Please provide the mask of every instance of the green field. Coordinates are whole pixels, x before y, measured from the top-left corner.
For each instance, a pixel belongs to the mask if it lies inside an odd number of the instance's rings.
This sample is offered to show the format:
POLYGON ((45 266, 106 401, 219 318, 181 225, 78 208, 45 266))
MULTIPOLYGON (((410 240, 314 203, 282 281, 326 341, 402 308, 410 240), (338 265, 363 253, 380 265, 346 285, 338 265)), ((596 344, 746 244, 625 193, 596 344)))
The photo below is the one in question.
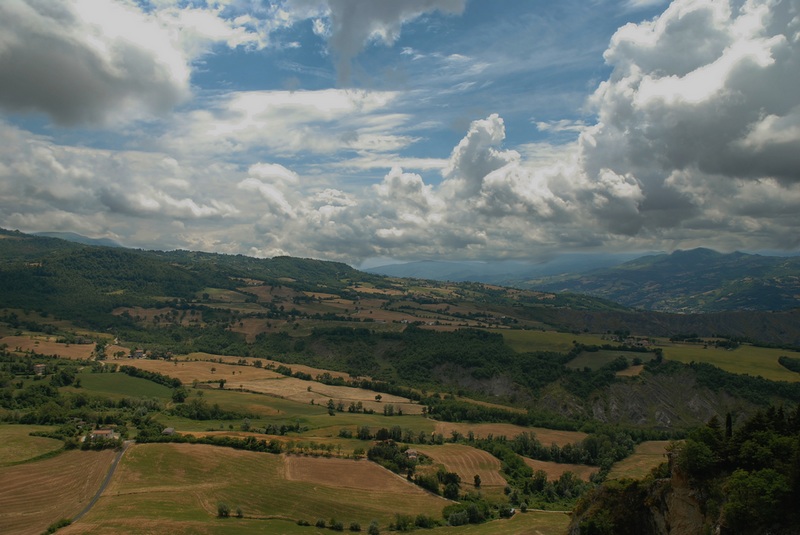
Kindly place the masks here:
POLYGON ((43 437, 29 436, 32 431, 49 431, 55 428, 48 426, 2 424, 0 428, 0 467, 20 463, 59 450, 63 447, 63 441, 43 437))
POLYGON ((132 377, 123 373, 92 373, 84 370, 75 377, 81 381, 81 388, 71 390, 78 392, 83 391, 103 394, 116 399, 124 397, 145 397, 167 399, 171 397, 172 390, 167 387, 142 378, 132 377))
POLYGON ((798 354, 781 349, 763 348, 744 344, 734 350, 730 350, 709 346, 706 350, 702 344, 665 342, 659 345, 663 350, 665 358, 685 363, 696 362, 708 363, 732 373, 760 376, 773 381, 786 381, 795 382, 800 381, 800 374, 788 370, 778 363, 778 359, 781 355, 794 356, 798 354))
POLYGON ((518 352, 550 351, 557 352, 569 352, 574 346, 573 341, 588 345, 600 345, 608 342, 602 339, 600 335, 563 333, 552 331, 518 330, 494 329, 489 331, 502 334, 505 341, 511 348, 518 352))
POLYGON ((595 370, 615 360, 620 356, 625 357, 628 361, 631 365, 634 358, 640 358, 644 362, 651 360, 653 357, 653 353, 641 353, 627 352, 615 350, 600 350, 595 352, 589 352, 585 351, 569 362, 566 366, 572 369, 582 370, 586 367, 590 369, 595 370))

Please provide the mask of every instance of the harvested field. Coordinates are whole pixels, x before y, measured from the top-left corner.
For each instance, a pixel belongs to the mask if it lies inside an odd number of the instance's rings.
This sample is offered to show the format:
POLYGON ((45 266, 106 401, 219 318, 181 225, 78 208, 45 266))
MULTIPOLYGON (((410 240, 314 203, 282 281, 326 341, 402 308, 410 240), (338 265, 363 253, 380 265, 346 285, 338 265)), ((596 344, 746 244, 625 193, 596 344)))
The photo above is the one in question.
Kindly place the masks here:
POLYGON ((440 422, 436 423, 436 432, 448 437, 454 429, 466 437, 471 429, 476 437, 485 438, 490 434, 496 437, 505 436, 510 439, 525 432, 534 434, 541 443, 548 446, 554 443, 560 446, 580 442, 589 435, 575 431, 566 431, 532 427, 526 427, 509 424, 478 424, 440 422))
POLYGON ((487 452, 463 444, 449 444, 438 446, 419 446, 413 448, 432 458, 434 462, 444 465, 448 471, 457 473, 461 478, 464 489, 470 489, 473 485, 475 475, 480 475, 482 487, 497 487, 501 489, 507 485, 507 481, 500 475, 501 463, 497 458, 487 452))
MULTIPOLYGON (((80 521, 63 530, 64 534, 101 533, 244 533, 237 530, 239 519, 220 522, 216 517, 218 503, 224 502, 234 510, 241 508, 245 517, 242 522, 259 520, 261 529, 245 533, 270 532, 289 533, 285 531, 269 531, 273 519, 283 519, 294 522, 301 519, 314 523, 317 518, 336 518, 346 523, 358 522, 364 527, 376 518, 383 527, 394 519, 394 513, 438 515, 446 502, 410 485, 397 476, 384 472, 385 478, 366 471, 365 477, 381 479, 382 483, 369 482, 370 490, 360 488, 368 483, 353 483, 362 486, 343 491, 338 481, 332 486, 325 483, 286 479, 285 456, 203 445, 175 444, 145 444, 132 446, 123 458, 112 482, 97 505, 80 521), (165 532, 159 522, 162 518, 170 529, 165 532), (220 532, 222 524, 231 528, 220 532)), ((305 457, 298 457, 291 462, 311 462, 321 478, 343 473, 342 460, 305 457)), ((368 461, 349 461, 354 470, 369 469, 368 461)))
POLYGON ((285 477, 289 481, 301 481, 317 485, 322 485, 342 489, 354 489, 403 493, 426 493, 422 489, 408 482, 404 478, 392 473, 376 464, 366 460, 357 460, 316 457, 284 456, 285 477))
POLYGON ((294 401, 310 404, 313 399, 316 405, 326 405, 330 398, 337 402, 342 401, 346 406, 353 402, 361 402, 365 408, 373 410, 378 413, 382 413, 386 404, 393 404, 395 412, 400 408, 404 414, 421 414, 423 405, 411 403, 409 399, 389 394, 381 394, 382 402, 375 401, 376 392, 357 388, 327 385, 312 381, 306 381, 289 377, 283 377, 278 379, 240 382, 237 376, 236 381, 246 390, 273 395, 294 401))
POLYGON ((556 480, 565 472, 571 472, 584 481, 589 481, 589 477, 593 474, 599 471, 599 467, 594 466, 571 464, 566 464, 551 462, 541 461, 523 457, 524 462, 535 471, 541 470, 545 472, 549 481, 556 480))
POLYGON ((18 348, 22 351, 32 351, 36 353, 47 355, 54 355, 62 358, 71 359, 89 359, 92 355, 95 348, 95 344, 64 344, 55 342, 56 336, 35 335, 37 336, 7 336, 0 339, 0 344, 8 344, 9 350, 13 351, 18 348))
POLYGON ((611 469, 608 476, 609 479, 633 478, 637 479, 645 477, 654 468, 666 460, 666 449, 671 441, 648 441, 637 445, 632 455, 614 464, 611 469))
POLYGON ((273 323, 265 319, 255 318, 243 318, 229 329, 233 332, 237 332, 245 335, 247 342, 251 343, 255 341, 256 337, 260 334, 269 332, 272 330, 266 325, 269 323, 273 323))
POLYGON ((0 533, 12 533, 20 535, 39 535, 51 524, 61 519, 74 516, 85 506, 98 490, 115 454, 111 449, 100 452, 84 451, 70 451, 48 459, 0 469, 0 480, 4 481, 0 489, 0 503, 4 505, 0 510, 0 533))
POLYGON ((622 377, 634 377, 640 375, 644 369, 644 365, 630 365, 627 369, 616 372, 615 376, 622 377))
POLYGON ((187 361, 183 360, 175 361, 137 359, 124 363, 134 367, 163 374, 180 380, 185 384, 190 384, 195 380, 202 382, 210 382, 225 379, 230 388, 244 381, 253 381, 263 379, 272 379, 284 377, 272 371, 252 366, 244 366, 197 361, 187 361))
POLYGON ((396 289, 376 288, 357 285, 352 287, 353 290, 360 293, 372 294, 381 295, 392 296, 396 296, 403 295, 404 291, 396 289))
MULTIPOLYGON (((333 377, 341 377, 346 380, 351 380, 353 376, 343 372, 311 367, 300 364, 288 364, 268 359, 244 358, 251 365, 257 360, 261 360, 265 370, 268 366, 276 367, 281 366, 285 366, 289 368, 294 372, 300 372, 308 374, 314 377, 328 372, 333 377)), ((181 361, 189 362, 193 360, 204 361, 219 361, 220 359, 225 363, 237 363, 243 357, 223 356, 197 352, 199 353, 191 353, 183 357, 179 357, 181 361)), ((284 377, 282 374, 276 374, 280 377, 284 377)), ((236 365, 237 368, 241 367, 236 365)))
POLYGON ((32 436, 28 433, 36 431, 52 431, 54 427, 23 425, 0 425, 0 467, 14 463, 18 463, 63 448, 63 441, 50 438, 32 436))

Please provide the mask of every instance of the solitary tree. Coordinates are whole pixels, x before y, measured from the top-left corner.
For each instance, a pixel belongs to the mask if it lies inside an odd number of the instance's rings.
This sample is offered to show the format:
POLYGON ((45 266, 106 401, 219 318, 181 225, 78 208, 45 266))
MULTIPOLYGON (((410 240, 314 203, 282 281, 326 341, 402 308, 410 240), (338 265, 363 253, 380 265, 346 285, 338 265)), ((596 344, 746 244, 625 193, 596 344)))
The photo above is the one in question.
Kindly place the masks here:
POLYGON ((474 477, 474 484, 475 488, 480 488, 481 484, 481 480, 480 476, 476 474, 474 477))
POLYGON ((230 515, 230 507, 226 504, 222 502, 220 502, 217 509, 218 513, 218 517, 223 518, 228 518, 230 515))

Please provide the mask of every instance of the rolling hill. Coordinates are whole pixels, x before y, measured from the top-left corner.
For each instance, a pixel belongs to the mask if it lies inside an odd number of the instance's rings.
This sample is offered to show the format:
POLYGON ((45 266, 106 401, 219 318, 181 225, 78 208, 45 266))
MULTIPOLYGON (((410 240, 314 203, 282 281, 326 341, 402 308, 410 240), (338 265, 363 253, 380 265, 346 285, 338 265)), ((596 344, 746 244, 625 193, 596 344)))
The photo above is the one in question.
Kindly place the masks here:
POLYGON ((644 257, 614 267, 584 273, 525 281, 524 286, 546 291, 581 293, 605 298, 628 306, 647 310, 684 313, 715 312, 738 310, 790 310, 800 306, 800 257, 775 257, 741 253, 722 254, 708 249, 698 249, 644 257))

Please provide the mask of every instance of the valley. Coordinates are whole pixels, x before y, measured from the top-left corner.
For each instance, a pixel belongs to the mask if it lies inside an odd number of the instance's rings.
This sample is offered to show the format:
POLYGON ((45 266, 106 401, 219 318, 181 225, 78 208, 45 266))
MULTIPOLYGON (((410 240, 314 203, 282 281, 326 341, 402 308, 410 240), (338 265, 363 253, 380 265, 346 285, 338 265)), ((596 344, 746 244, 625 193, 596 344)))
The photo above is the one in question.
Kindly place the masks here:
POLYGON ((768 326, 766 339, 733 335, 743 323, 718 316, 681 316, 638 311, 595 298, 474 283, 445 283, 364 275, 344 265, 289 258, 263 260, 177 251, 169 253, 61 244, 59 239, 21 236, 1 240, 6 254, 0 266, 0 420, 0 477, 14 483, 1 502, 0 531, 16 533, 156 533, 321 533, 331 531, 394 532, 416 529, 444 533, 567 533, 574 507, 583 507, 581 521, 589 526, 582 500, 617 481, 665 475, 669 451, 690 440, 710 422, 732 418, 732 429, 746 429, 748 420, 777 405, 791 412, 800 400, 800 374, 785 364, 796 357, 795 330, 782 328, 794 312, 747 314, 768 326), (122 440, 132 441, 103 494, 85 516, 70 524, 96 490, 122 440), (66 479, 44 483, 41 474, 56 472, 66 479), (55 502, 47 488, 66 488, 55 502), (594 331, 586 326, 600 323, 613 327, 594 331))

